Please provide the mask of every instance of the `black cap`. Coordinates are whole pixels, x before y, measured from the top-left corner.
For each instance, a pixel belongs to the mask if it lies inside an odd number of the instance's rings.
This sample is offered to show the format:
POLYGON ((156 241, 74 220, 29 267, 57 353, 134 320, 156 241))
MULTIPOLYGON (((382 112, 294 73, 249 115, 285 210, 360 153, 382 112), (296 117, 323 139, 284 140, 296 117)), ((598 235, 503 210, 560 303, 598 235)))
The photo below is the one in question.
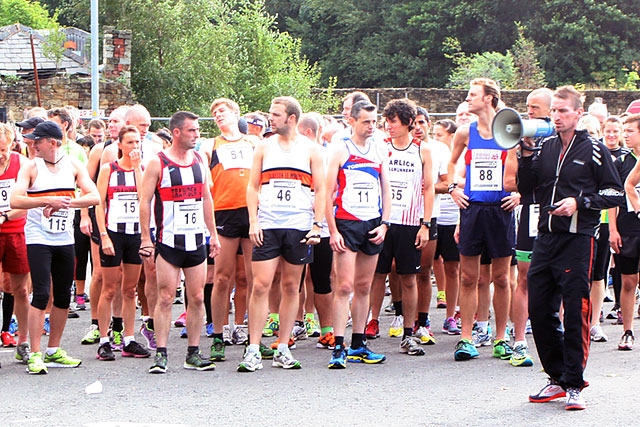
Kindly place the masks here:
POLYGON ((43 118, 36 116, 37 117, 32 117, 28 119, 21 122, 16 123, 16 126, 20 127, 24 129, 33 129, 39 124, 44 122, 45 121, 43 118))
POLYGON ((23 137, 34 140, 38 140, 44 138, 52 138, 58 140, 62 140, 63 136, 62 130, 58 124, 54 122, 50 121, 46 121, 37 125, 34 131, 29 134, 23 135, 23 137))
POLYGON ((240 117, 238 121, 238 126, 240 133, 245 134, 249 133, 248 132, 248 125, 246 120, 244 117, 240 117))

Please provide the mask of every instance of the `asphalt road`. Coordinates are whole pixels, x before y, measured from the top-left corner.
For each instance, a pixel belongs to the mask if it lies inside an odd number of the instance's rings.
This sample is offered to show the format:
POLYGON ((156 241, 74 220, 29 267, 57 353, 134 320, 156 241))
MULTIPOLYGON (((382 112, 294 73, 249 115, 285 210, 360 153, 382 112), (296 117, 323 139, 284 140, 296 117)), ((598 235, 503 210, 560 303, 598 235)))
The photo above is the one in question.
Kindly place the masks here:
MULTIPOLYGON (((14 362, 12 349, 0 349, 0 406, 3 410, 0 426, 252 426, 272 425, 318 426, 339 424, 349 426, 420 426, 427 425, 450 426, 577 425, 636 425, 637 386, 640 382, 639 349, 629 352, 617 351, 617 343, 623 328, 607 322, 603 325, 610 342, 592 344, 586 376, 591 385, 583 393, 589 407, 583 412, 564 411, 564 401, 536 404, 528 403, 527 395, 537 391, 547 382, 536 355, 534 367, 512 367, 506 362, 491 357, 491 347, 482 347, 479 359, 463 362, 453 361, 453 350, 458 338, 440 333, 445 311, 433 309, 431 315, 438 344, 425 347, 426 356, 413 357, 398 353, 399 338, 382 337, 370 343, 373 350, 387 354, 387 361, 380 365, 349 364, 346 370, 328 370, 329 350, 317 349, 315 339, 300 340, 294 354, 302 363, 302 369, 295 371, 272 368, 267 361, 263 370, 252 374, 235 372, 244 348, 237 346, 227 347, 227 361, 218 363, 215 372, 184 371, 182 365, 186 351, 186 340, 179 338, 179 329, 172 328, 169 349, 169 371, 163 375, 147 374, 151 359, 124 359, 118 356, 114 363, 95 360, 96 345, 84 346, 79 343, 89 324, 89 312, 81 312, 81 319, 69 319, 62 346, 73 356, 82 358, 83 364, 77 369, 50 369, 48 375, 32 376, 25 373, 25 366, 14 362), (85 394, 85 387, 98 380, 104 385, 101 394, 85 394)), ((381 333, 386 334, 392 316, 383 316, 381 333)), ((203 329, 201 349, 206 353, 211 340, 205 336, 203 329)), ((175 305, 174 320, 183 308, 175 305)), ((529 345, 535 355, 532 336, 528 336, 529 345)))

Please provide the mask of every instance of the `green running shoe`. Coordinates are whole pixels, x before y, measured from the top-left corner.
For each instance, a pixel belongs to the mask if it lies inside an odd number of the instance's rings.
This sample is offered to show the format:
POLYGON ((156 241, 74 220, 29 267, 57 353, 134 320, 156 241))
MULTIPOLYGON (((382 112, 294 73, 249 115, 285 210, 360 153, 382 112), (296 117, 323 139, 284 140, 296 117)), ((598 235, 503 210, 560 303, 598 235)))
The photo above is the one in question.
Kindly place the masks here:
POLYGON ((209 371, 215 369, 215 365, 212 361, 207 358, 203 358, 199 350, 198 352, 187 355, 183 368, 185 369, 201 371, 209 371))
POLYGON ((155 374, 162 373, 166 373, 167 369, 167 356, 162 354, 163 353, 156 353, 154 360, 154 365, 150 367, 148 372, 151 373, 155 374))
POLYGON ((210 361, 226 361, 225 350, 225 345, 224 341, 219 338, 214 338, 213 342, 210 349, 210 361))
POLYGON ((65 350, 58 348, 54 354, 50 355, 45 353, 44 360, 44 364, 48 367, 71 368, 76 368, 81 364, 81 360, 72 357, 67 354, 65 350))
POLYGON ((27 371, 30 374, 47 374, 48 372, 47 368, 43 361, 41 352, 35 352, 30 355, 28 362, 27 371))
POLYGON ((270 313, 266 323, 263 329, 262 334, 263 337, 271 337, 278 334, 280 321, 279 320, 279 313, 270 313))
POLYGON ((513 354, 513 350, 507 342, 503 340, 499 340, 494 342, 493 349, 493 357, 498 358, 502 360, 509 360, 513 354))

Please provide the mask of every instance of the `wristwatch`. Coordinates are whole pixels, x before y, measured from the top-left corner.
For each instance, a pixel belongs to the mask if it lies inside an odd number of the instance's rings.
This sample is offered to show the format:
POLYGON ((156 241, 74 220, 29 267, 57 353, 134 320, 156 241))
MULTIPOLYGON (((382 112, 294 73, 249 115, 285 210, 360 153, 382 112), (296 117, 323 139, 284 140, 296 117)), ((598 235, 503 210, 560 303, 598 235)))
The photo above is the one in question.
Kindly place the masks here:
POLYGON ((315 221, 317 222, 313 222, 313 225, 321 229, 323 228, 323 226, 322 222, 321 222, 315 221))
POLYGON ((636 212, 636 215, 639 220, 640 220, 640 211, 636 212))
POLYGON ((431 222, 429 221, 422 221, 421 224, 421 226, 425 226, 428 229, 432 228, 431 227, 431 222))
POLYGON ((382 222, 381 220, 381 225, 386 225, 387 227, 387 229, 389 229, 391 224, 389 221, 387 221, 383 220, 382 222))
POLYGON ((450 183, 448 186, 448 193, 452 193, 454 189, 458 187, 458 184, 456 183, 450 183))

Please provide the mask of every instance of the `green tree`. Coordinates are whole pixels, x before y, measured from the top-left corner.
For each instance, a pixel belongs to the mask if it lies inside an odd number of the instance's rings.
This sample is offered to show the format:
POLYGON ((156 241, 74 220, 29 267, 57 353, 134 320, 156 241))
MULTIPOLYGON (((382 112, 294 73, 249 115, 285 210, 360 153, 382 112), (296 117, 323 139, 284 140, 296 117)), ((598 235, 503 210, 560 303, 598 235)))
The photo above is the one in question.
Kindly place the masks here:
POLYGON ((42 29, 53 28, 57 23, 55 15, 50 16, 46 9, 38 1, 22 0, 0 0, 0 27, 17 23, 36 29, 42 29))
MULTIPOLYGON (((320 69, 301 55, 300 41, 276 29, 274 18, 265 12, 263 0, 223 0, 219 1, 201 0, 130 0, 126 2, 103 0, 100 7, 101 23, 132 30, 132 87, 137 99, 155 115, 168 115, 179 109, 189 109, 201 115, 208 115, 210 102, 217 97, 228 97, 237 101, 244 110, 268 109, 272 97, 289 94, 298 98, 306 109, 327 110, 337 102, 331 92, 313 92, 320 84, 320 69)), ((76 12, 73 0, 60 0, 58 6, 61 13, 73 25, 88 29, 86 14, 76 12)))
POLYGON ((447 53, 447 57, 451 58, 456 66, 453 70, 449 78, 449 87, 459 89, 464 89, 468 88, 469 82, 475 78, 484 77, 494 79, 502 89, 514 89, 516 84, 516 69, 512 54, 508 51, 505 55, 498 52, 490 52, 478 53, 467 56, 459 51, 459 42, 455 39, 448 39, 445 42, 450 53, 447 53))
POLYGON ((511 51, 513 55, 514 63, 516 70, 516 88, 521 89, 534 89, 546 86, 545 73, 540 67, 539 63, 533 42, 525 37, 524 32, 526 28, 517 22, 516 26, 518 30, 518 37, 511 51))

